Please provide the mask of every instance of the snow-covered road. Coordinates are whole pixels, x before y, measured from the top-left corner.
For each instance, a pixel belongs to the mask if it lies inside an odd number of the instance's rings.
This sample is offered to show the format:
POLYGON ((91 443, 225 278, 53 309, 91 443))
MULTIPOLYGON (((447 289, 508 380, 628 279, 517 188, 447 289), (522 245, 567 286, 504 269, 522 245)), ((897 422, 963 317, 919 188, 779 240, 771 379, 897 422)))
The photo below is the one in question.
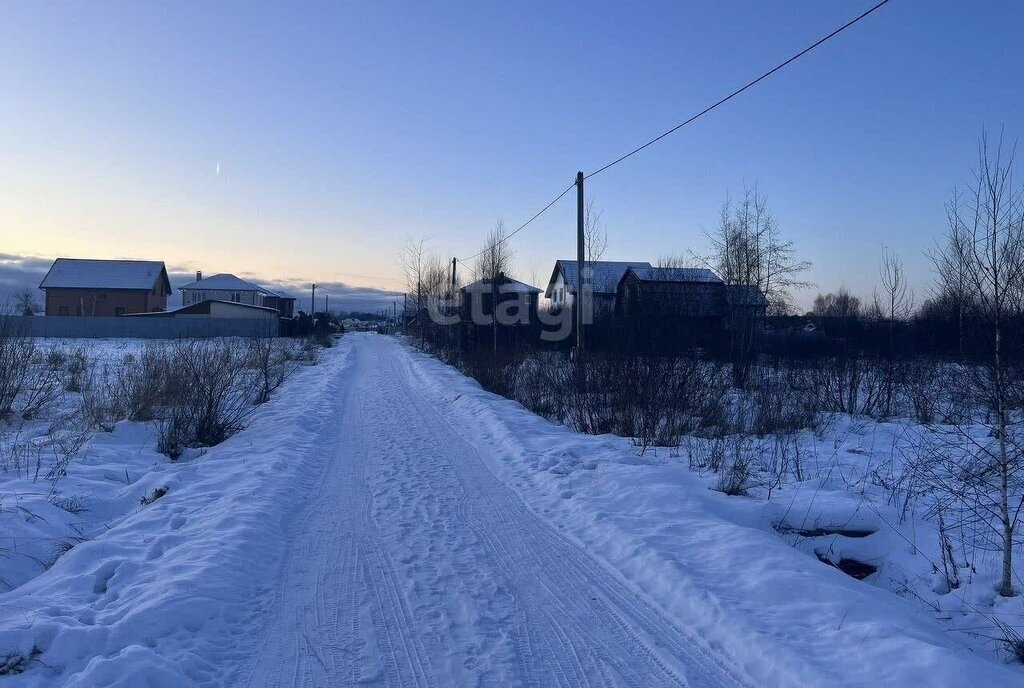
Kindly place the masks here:
MULTIPOLYGON (((217 446, 174 463, 152 451, 153 428, 128 421, 93 439, 75 466, 78 483, 101 494, 84 505, 127 504, 115 517, 98 510, 104 530, 63 553, 50 568, 0 597, 0 688, 149 688, 372 685, 379 686, 771 686, 779 688, 893 686, 954 688, 1021 685, 1020 670, 972 653, 917 606, 867 581, 857 581, 783 541, 774 526, 790 508, 809 512, 819 486, 791 494, 789 503, 723 495, 709 488, 714 478, 691 471, 671 449, 640 455, 625 437, 580 435, 488 392, 456 370, 393 338, 351 333, 312 366, 305 366, 255 412, 249 427, 217 446)), ((27 522, 40 516, 25 510, 12 512, 27 522)))
POLYGON ((265 633, 234 676, 239 686, 327 686, 362 684, 398 686, 732 686, 744 683, 710 648, 641 596, 632 586, 536 514, 492 472, 486 459, 490 447, 461 436, 438 409, 439 403, 411 372, 417 363, 401 343, 386 337, 354 336, 340 394, 321 401, 336 408, 338 423, 322 448, 330 453, 324 472, 304 507, 285 524, 288 546, 264 621, 265 633))

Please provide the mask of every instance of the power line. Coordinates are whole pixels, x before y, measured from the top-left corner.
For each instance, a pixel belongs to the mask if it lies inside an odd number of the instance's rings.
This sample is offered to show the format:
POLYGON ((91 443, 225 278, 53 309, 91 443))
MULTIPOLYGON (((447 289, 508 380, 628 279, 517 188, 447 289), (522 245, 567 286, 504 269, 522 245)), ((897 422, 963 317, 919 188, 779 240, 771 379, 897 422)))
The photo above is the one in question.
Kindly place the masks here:
MULTIPOLYGON (((700 118, 764 80, 867 17, 892 0, 882 0, 872 7, 771 69, 686 120, 584 177, 588 179, 601 173, 647 148, 700 118)), ((498 244, 502 244, 527 227, 563 197, 575 186, 573 182, 531 218, 501 239, 498 244)), ((459 263, 464 263, 486 252, 486 248, 470 256, 456 259, 459 263)))
MULTIPOLYGON (((501 239, 498 243, 499 245, 507 241, 524 229, 566 195, 569 191, 575 187, 575 180, 551 201, 527 221, 501 239)), ((486 248, 472 255, 464 258, 457 258, 457 262, 464 263, 483 254, 490 249, 486 248)))
POLYGON ((891 0, 883 0, 866 11, 768 71, 686 120, 600 168, 594 172, 586 175, 585 180, 595 176, 632 156, 698 119, 752 87, 790 64, 873 13, 891 0))

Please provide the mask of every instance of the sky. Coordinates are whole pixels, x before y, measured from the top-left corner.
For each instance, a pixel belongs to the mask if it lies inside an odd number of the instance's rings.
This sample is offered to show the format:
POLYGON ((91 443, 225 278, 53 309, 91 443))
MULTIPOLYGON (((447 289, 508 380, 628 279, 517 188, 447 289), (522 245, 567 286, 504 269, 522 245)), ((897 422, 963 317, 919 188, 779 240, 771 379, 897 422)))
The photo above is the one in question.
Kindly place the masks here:
MULTIPOLYGON (((382 308, 402 286, 398 254, 405 240, 423 238, 444 259, 474 254, 498 219, 517 227, 571 182, 577 170, 591 171, 686 118, 871 6, 872 0, 689 1, 685 2, 515 2, 76 3, 7 1, 0 8, 0 287, 26 268, 57 256, 163 259, 174 274, 229 272, 296 287, 315 281, 360 294, 382 308)), ((586 183, 610 238, 606 259, 655 261, 664 255, 702 252, 725 197, 756 183, 798 256, 813 263, 802 302, 843 285, 864 296, 872 292, 884 246, 901 254, 918 296, 925 297, 931 273, 924 253, 945 230, 943 203, 953 188, 970 181, 982 127, 1024 137, 1023 41, 1024 3, 894 0, 868 19, 713 113, 586 183)), ((513 240, 517 277, 543 285, 556 259, 575 255, 575 207, 571 194, 513 240)))

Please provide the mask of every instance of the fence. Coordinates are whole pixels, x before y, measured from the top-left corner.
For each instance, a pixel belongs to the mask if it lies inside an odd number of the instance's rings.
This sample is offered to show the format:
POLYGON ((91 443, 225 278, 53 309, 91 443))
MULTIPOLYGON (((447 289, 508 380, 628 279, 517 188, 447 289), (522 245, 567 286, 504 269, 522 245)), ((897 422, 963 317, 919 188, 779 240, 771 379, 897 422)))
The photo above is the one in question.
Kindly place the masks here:
POLYGON ((65 338, 130 338, 163 339, 228 337, 279 337, 279 322, 277 318, 269 319, 152 317, 48 317, 0 316, 0 332, 16 332, 25 336, 65 338))

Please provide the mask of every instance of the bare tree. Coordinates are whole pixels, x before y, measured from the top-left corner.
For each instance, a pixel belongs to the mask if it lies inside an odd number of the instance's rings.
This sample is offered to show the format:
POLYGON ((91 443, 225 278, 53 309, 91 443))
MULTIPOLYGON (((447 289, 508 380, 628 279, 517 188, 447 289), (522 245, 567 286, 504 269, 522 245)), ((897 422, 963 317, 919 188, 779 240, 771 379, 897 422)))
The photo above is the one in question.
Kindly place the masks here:
POLYGON ((508 241, 508 233, 503 220, 499 219, 487 237, 482 250, 476 259, 474 266, 474 274, 476 278, 490 284, 491 292, 491 304, 492 340, 493 350, 497 352, 498 342, 498 324, 496 315, 499 295, 498 290, 500 277, 511 271, 513 253, 508 241))
POLYGON ((819 294, 815 297, 812 309, 813 315, 820 317, 850 319, 855 319, 861 316, 863 311, 862 303, 860 298, 851 294, 845 287, 841 287, 835 293, 819 294))
POLYGON ((1001 137, 993 147, 984 131, 979 144, 979 159, 975 177, 959 203, 947 207, 954 214, 944 262, 963 271, 964 303, 969 304, 972 341, 978 358, 964 368, 963 393, 987 411, 988 438, 982 440, 965 425, 957 427, 960 442, 943 447, 933 465, 946 466, 941 487, 975 522, 996 531, 1003 558, 999 594, 1014 595, 1012 563, 1013 547, 1024 502, 1024 469, 1021 440, 1011 415, 1020 413, 1022 402, 1015 380, 1020 374, 1020 352, 1009 350, 1021 344, 1007 341, 1008 325, 1021 322, 1024 291, 1024 189, 1014 186, 1013 173, 1015 147, 1006 148, 1001 137))
POLYGON ((601 221, 603 210, 594 210, 594 198, 589 198, 586 202, 584 213, 584 238, 586 263, 593 263, 601 260, 608 246, 608 234, 601 221))
POLYGON ((913 291, 909 289, 908 282, 902 261, 894 251, 884 248, 880 268, 881 292, 875 289, 872 308, 875 315, 887 323, 890 349, 892 349, 895 323, 908 318, 913 313, 914 299, 913 291))
POLYGON ((35 295, 32 290, 25 288, 15 296, 15 300, 17 312, 24 316, 32 316, 39 312, 40 308, 36 300, 35 295))
POLYGON ((849 337, 852 329, 863 316, 866 310, 860 298, 851 294, 845 287, 841 287, 834 293, 820 294, 815 297, 812 309, 812 314, 820 318, 825 318, 838 326, 838 335, 842 344, 842 351, 844 359, 848 353, 849 337))
POLYGON ((969 306, 969 291, 966 256, 963 249, 967 242, 967 229, 964 224, 965 212, 963 192, 955 189, 946 204, 947 226, 946 244, 937 247, 928 254, 937 276, 937 286, 934 291, 933 298, 934 303, 951 305, 955 309, 958 357, 962 362, 965 352, 965 315, 969 306))
POLYGON ((783 314, 791 311, 793 290, 809 285, 798 276, 811 266, 809 262, 796 260, 792 241, 783 241, 780 228, 768 209, 766 197, 755 187, 745 188, 743 198, 736 204, 728 197, 721 209, 719 225, 716 230, 705 232, 710 245, 710 253, 701 260, 716 271, 730 289, 728 293, 736 296, 738 302, 729 306, 730 340, 734 385, 745 387, 758 347, 758 322, 751 307, 757 291, 765 298, 768 313, 783 314))
POLYGON ((877 320, 886 324, 887 332, 887 341, 884 362, 881 368, 882 377, 881 414, 885 417, 892 417, 894 410, 898 367, 895 360, 895 332, 896 324, 909 318, 913 310, 914 296, 909 287, 902 261, 894 251, 884 247, 880 267, 881 292, 877 288, 873 295, 872 313, 877 320))
MULTIPOLYGON (((406 311, 408 310, 408 301, 410 297, 414 300, 413 311, 415 320, 418 324, 421 343, 421 347, 425 341, 423 310, 425 305, 424 296, 424 278, 429 258, 426 246, 427 238, 421 238, 417 240, 408 239, 403 246, 399 258, 400 265, 403 273, 406 295, 406 311)), ((409 316, 407 312, 403 312, 403 325, 408 322, 409 316)))
POLYGON ((728 285, 756 286, 767 299, 769 313, 784 314, 792 308, 792 290, 808 287, 809 283, 799 278, 811 265, 810 261, 796 260, 793 242, 783 239, 778 224, 767 207, 767 198, 755 187, 745 188, 743 198, 736 204, 728 197, 721 208, 719 225, 715 230, 704 232, 710 244, 710 253, 701 260, 717 272, 728 285))

